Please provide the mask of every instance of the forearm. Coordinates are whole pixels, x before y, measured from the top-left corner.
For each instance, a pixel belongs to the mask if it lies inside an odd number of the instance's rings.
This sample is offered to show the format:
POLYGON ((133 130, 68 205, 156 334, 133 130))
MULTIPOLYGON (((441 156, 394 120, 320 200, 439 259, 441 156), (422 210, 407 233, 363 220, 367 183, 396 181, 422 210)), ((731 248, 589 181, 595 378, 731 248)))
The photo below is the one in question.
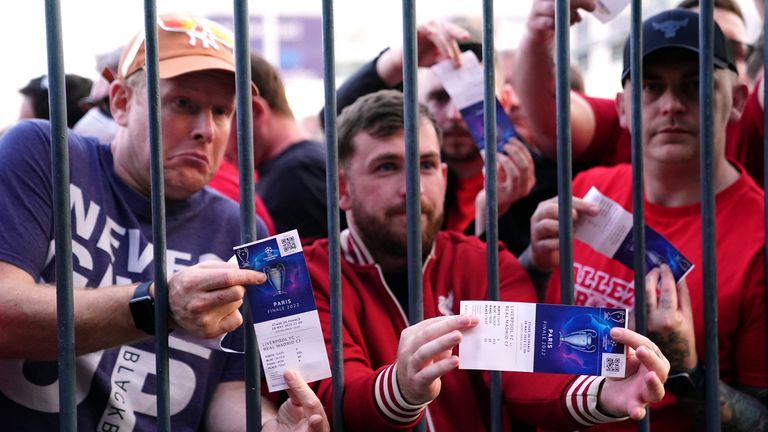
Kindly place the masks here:
MULTIPOLYGON (((336 93, 337 105, 336 107, 337 115, 346 107, 352 104, 359 98, 367 94, 373 93, 380 90, 392 88, 393 86, 388 85, 379 74, 377 70, 378 59, 388 50, 383 52, 373 60, 365 64, 351 76, 338 88, 336 93)), ((321 124, 324 128, 324 107, 319 114, 321 124)))
MULTIPOLYGON (((768 407, 756 397, 732 387, 720 381, 719 386, 720 409, 721 431, 757 431, 768 430, 768 407)), ((706 404, 703 386, 690 396, 678 396, 679 402, 703 430, 706 422, 706 404)), ((762 399, 765 400, 767 391, 762 389, 762 399)))
POLYGON ((520 42, 517 50, 515 71, 512 81, 514 89, 520 100, 520 104, 529 122, 536 143, 542 153, 551 160, 556 160, 556 118, 555 67, 552 55, 554 42, 551 36, 537 34, 529 30, 520 42))
MULTIPOLYGON (((0 317, 0 358, 21 358, 35 360, 49 360, 56 359, 58 354, 58 331, 56 290, 55 286, 36 284, 28 274, 11 276, 5 271, 9 265, 4 263, 0 263, 0 317)), ((77 354, 92 352, 140 339, 147 336, 134 327, 128 304, 132 296, 135 286, 117 286, 94 289, 74 289, 75 347, 77 354)))

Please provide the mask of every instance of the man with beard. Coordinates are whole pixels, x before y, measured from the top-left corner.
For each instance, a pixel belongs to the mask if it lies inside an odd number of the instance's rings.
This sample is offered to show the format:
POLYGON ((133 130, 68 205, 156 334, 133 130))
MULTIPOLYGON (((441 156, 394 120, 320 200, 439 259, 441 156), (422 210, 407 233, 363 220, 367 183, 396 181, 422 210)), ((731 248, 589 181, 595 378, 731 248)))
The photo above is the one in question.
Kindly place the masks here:
MULTIPOLYGON (((386 90, 362 97, 346 109, 338 119, 340 207, 345 211, 349 228, 341 234, 344 361, 344 414, 348 430, 408 430, 424 417, 431 430, 476 430, 486 427, 490 414, 486 372, 457 370, 458 358, 452 351, 462 338, 462 331, 477 325, 477 317, 459 314, 459 301, 486 299, 486 245, 479 240, 456 232, 440 231, 446 184, 446 166, 440 160, 440 134, 431 114, 422 106, 419 111, 420 172, 424 313, 425 320, 411 326, 403 311, 408 309, 405 149, 403 126, 403 96, 399 91, 386 90)), ((502 378, 505 403, 504 430, 519 422, 551 428, 572 430, 597 423, 619 420, 621 416, 643 417, 645 403, 662 398, 668 362, 648 339, 628 330, 612 335, 638 351, 631 355, 627 379, 611 380, 595 377, 539 374, 504 374, 502 378)), ((331 327, 327 240, 321 240, 304 250, 314 289, 327 347, 331 351, 331 327)), ((499 252, 501 300, 509 301, 535 301, 535 294, 522 266, 502 247, 499 252)), ((315 385, 327 412, 331 412, 331 380, 324 380, 315 385)))
MULTIPOLYGON (((417 26, 418 77, 419 101, 429 109, 443 132, 442 156, 448 167, 448 181, 443 229, 471 234, 483 233, 485 204, 483 167, 484 161, 461 115, 438 78, 429 68, 441 60, 450 59, 456 67, 460 66, 460 52, 473 51, 482 60, 482 45, 469 40, 469 33, 462 28, 445 21, 433 21, 417 26)), ((539 202, 554 195, 556 191, 553 163, 533 153, 519 140, 513 138, 498 156, 499 167, 498 188, 499 239, 516 255, 522 252, 529 243, 529 219, 539 202), (546 178, 539 177, 540 171, 546 178)), ((385 89, 402 89, 403 51, 402 46, 386 50, 359 70, 340 87, 337 94, 339 112, 361 96, 385 89)), ((511 85, 503 84, 503 74, 499 70, 496 82, 497 96, 508 115, 515 99, 511 85)), ((519 124, 520 140, 529 141, 526 124, 519 124)), ((517 116, 512 120, 523 120, 517 116)))
MULTIPOLYGON (((631 122, 631 109, 641 110, 643 118, 643 169, 646 222, 695 265, 677 286, 666 263, 646 276, 647 333, 671 360, 672 372, 666 388, 674 395, 652 406, 651 430, 676 431, 702 430, 705 426, 704 355, 705 338, 702 247, 700 206, 699 53, 699 14, 681 9, 671 9, 648 18, 643 23, 643 65, 641 106, 632 106, 630 79, 629 40, 624 45, 623 92, 615 101, 623 126, 631 122)), ((739 116, 748 91, 738 82, 736 62, 719 25, 715 24, 713 42, 713 90, 711 94, 713 131, 713 176, 716 209, 717 307, 720 415, 723 431, 768 431, 768 359, 766 355, 764 193, 737 163, 725 159, 726 125, 739 116)), ((632 309, 635 305, 634 271, 579 241, 575 241, 573 254, 575 279, 574 304, 632 309)), ((632 202, 631 165, 622 163, 613 167, 597 167, 579 174, 573 181, 573 196, 583 196, 592 186, 631 212, 632 202)), ((557 207, 555 200, 543 202, 532 218, 532 263, 543 271, 556 269, 559 263, 557 207)), ((574 198, 574 215, 596 214, 597 205, 574 198)), ((554 275, 548 288, 547 303, 557 303, 560 299, 559 277, 554 275)), ((637 425, 629 421, 598 430, 636 431, 637 425)))

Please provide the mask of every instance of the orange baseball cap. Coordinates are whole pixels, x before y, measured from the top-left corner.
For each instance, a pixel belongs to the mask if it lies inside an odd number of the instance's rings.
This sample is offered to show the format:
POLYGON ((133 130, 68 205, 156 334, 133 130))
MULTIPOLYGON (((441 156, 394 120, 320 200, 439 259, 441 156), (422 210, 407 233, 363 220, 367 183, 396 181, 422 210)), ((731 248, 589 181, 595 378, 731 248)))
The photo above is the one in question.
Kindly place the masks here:
MULTIPOLYGON (((187 15, 164 15, 157 18, 158 60, 158 74, 160 79, 165 79, 196 71, 216 69, 230 71, 234 73, 236 69, 234 55, 234 36, 232 32, 220 24, 204 18, 187 15)), ((145 41, 145 32, 142 30, 135 36, 122 52, 117 71, 117 78, 124 79, 139 70, 144 69, 146 64, 145 41)), ((110 82, 113 78, 110 72, 105 69, 103 75, 110 82)), ((257 90, 254 84, 252 88, 256 95, 257 90)))

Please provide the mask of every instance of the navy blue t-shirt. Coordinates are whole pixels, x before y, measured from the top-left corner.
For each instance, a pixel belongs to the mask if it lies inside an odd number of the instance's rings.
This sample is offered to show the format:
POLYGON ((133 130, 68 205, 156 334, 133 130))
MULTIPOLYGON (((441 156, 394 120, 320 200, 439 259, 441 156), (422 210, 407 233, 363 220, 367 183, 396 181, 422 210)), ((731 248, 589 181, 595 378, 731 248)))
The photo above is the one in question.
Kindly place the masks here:
MULTIPOLYGON (((95 140, 68 133, 74 286, 94 288, 154 279, 150 200, 129 188, 115 173, 111 149, 95 140)), ((0 259, 24 270, 42 283, 55 283, 55 272, 50 127, 47 121, 25 121, 5 133, 0 140, 0 259)), ((154 338, 77 357, 77 389, 78 430, 156 430, 156 389, 154 338)), ((167 275, 205 260, 228 260, 239 241, 239 209, 234 202, 207 188, 187 199, 166 202, 167 245, 167 275)), ((195 431, 199 429, 207 406, 218 383, 244 379, 242 355, 222 353, 170 336, 169 341, 172 429, 176 431, 195 431)), ((58 422, 58 375, 56 362, 0 360, 0 410, 4 430, 28 431, 56 430, 58 422)), ((259 220, 258 235, 266 236, 264 224, 259 220)))

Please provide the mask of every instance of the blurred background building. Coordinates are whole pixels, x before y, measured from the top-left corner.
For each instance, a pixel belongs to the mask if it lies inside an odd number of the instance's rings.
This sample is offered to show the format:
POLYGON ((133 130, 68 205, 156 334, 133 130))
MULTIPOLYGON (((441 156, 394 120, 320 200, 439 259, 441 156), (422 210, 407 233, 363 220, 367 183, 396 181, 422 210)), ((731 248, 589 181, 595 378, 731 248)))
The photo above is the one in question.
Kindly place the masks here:
MULTIPOLYGON (((321 0, 249 1, 251 15, 251 46, 284 72, 290 102, 298 119, 315 114, 323 104, 322 67, 321 0)), ((143 24, 143 3, 134 1, 108 2, 93 0, 70 0, 61 2, 65 71, 94 79, 99 77, 95 68, 96 56, 126 43, 143 24)), ((18 119, 21 96, 18 91, 32 78, 47 73, 44 5, 42 1, 7 3, 0 22, 0 36, 4 41, 5 60, 0 82, 0 131, 18 119)), ((388 46, 399 44, 402 39, 401 3, 366 0, 336 0, 334 4, 337 86, 353 71, 388 46)), ((587 93, 598 96, 613 97, 620 87, 621 49, 629 31, 629 7, 623 14, 607 25, 587 15, 583 22, 571 30, 571 51, 573 62, 582 69, 587 93)), ((495 47, 500 50, 515 47, 523 31, 532 0, 495 1, 495 47)), ((442 18, 462 17, 480 25, 483 3, 479 0, 419 0, 416 5, 418 22, 442 18)), ((203 0, 157 0, 158 12, 187 12, 208 17, 229 25, 232 21, 232 3, 203 0)), ((748 22, 748 34, 753 41, 760 32, 752 0, 740 0, 748 22)), ((645 16, 674 5, 677 0, 643 0, 643 11, 645 16)))

